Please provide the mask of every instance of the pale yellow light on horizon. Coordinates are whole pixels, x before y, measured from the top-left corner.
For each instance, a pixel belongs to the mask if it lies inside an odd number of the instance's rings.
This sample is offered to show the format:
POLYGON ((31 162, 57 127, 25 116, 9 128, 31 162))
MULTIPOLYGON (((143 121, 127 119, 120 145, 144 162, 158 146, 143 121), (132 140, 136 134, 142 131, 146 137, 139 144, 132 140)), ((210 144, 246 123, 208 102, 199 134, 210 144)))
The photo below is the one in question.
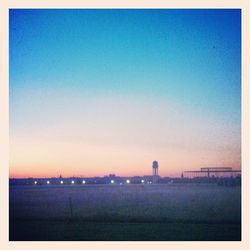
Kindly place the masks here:
POLYGON ((180 176, 182 171, 208 166, 214 167, 219 166, 227 166, 239 169, 241 160, 240 137, 240 131, 239 126, 225 121, 216 115, 204 114, 197 109, 180 105, 175 101, 141 97, 110 95, 97 98, 79 98, 71 100, 70 96, 65 96, 67 105, 59 106, 60 99, 46 102, 47 108, 43 108, 45 104, 38 99, 32 99, 32 106, 27 100, 21 103, 19 110, 33 115, 27 120, 23 120, 22 117, 14 118, 22 123, 16 123, 10 135, 10 177, 20 176, 24 177, 33 176, 71 176, 75 175, 90 176, 100 176, 112 173, 123 176, 134 175, 150 175, 152 161, 157 160, 160 165, 159 173, 163 176, 174 175, 180 176))
POLYGON ((101 176, 109 174, 114 174, 122 176, 141 175, 151 175, 152 171, 151 166, 153 160, 158 160, 160 167, 159 172, 161 176, 180 176, 182 171, 194 169, 198 169, 205 166, 231 166, 236 169, 240 169, 240 165, 235 164, 235 159, 240 157, 236 154, 224 153, 219 152, 215 155, 213 151, 202 151, 197 152, 193 150, 183 149, 174 149, 164 148, 153 150, 149 148, 133 147, 130 145, 119 145, 119 148, 113 145, 102 145, 78 143, 62 143, 44 140, 45 139, 29 139, 27 140, 12 138, 14 144, 11 148, 10 171, 10 177, 47 177, 63 175, 64 176, 101 176))

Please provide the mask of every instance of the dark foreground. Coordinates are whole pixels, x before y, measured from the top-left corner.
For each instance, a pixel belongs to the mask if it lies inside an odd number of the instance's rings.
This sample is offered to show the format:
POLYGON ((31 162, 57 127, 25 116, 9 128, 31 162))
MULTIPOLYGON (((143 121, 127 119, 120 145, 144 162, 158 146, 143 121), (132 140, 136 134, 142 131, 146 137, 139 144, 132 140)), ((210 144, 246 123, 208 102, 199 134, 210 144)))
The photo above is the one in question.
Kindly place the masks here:
POLYGON ((124 186, 111 186, 107 185, 101 186, 91 185, 91 186, 40 187, 20 186, 10 187, 10 241, 21 241, 59 241, 63 240, 68 241, 76 240, 81 241, 186 241, 241 241, 241 210, 240 187, 221 187, 205 185, 196 186, 184 185, 164 185, 140 186, 136 185, 124 186), (73 201, 71 207, 69 200, 73 201))
POLYGON ((85 241, 163 241, 227 241, 236 241, 241 239, 240 226, 239 224, 217 224, 167 223, 125 223, 127 222, 108 223, 67 221, 10 221, 10 240, 25 241, 33 240, 34 241, 85 241))

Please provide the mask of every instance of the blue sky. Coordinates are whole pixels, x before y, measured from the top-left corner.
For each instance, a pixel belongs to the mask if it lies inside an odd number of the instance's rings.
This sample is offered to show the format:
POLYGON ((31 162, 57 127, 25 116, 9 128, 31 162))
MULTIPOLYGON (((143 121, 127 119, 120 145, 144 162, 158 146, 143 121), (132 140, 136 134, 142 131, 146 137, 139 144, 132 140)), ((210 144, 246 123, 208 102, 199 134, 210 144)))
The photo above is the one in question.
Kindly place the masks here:
MULTIPOLYGON (((77 152, 78 148, 93 145, 97 151, 106 148, 108 160, 104 156, 100 156, 105 165, 117 166, 122 162, 124 166, 133 166, 132 162, 126 160, 128 155, 122 155, 111 161, 114 149, 125 152, 138 159, 138 174, 146 171, 143 166, 154 156, 167 167, 161 171, 166 174, 181 171, 185 166, 174 157, 179 153, 185 155, 184 151, 192 152, 194 156, 204 151, 204 155, 195 163, 187 158, 189 169, 208 164, 219 166, 227 164, 240 168, 241 74, 241 10, 212 10, 176 10, 161 9, 121 10, 29 10, 10 10, 10 132, 13 149, 13 161, 11 168, 18 173, 27 165, 27 173, 37 166, 45 150, 38 147, 37 160, 29 164, 28 159, 20 159, 20 146, 28 158, 33 144, 44 139, 46 149, 56 142, 62 145, 61 141, 68 143, 62 151, 70 148, 77 152), (229 152, 233 156, 226 162, 229 152), (218 158, 218 151, 225 157, 218 158), (146 157, 139 158, 140 153, 146 157), (169 169, 168 165, 175 166, 169 169)), ((113 170, 108 168, 98 169, 100 162, 94 163, 94 156, 88 160, 93 160, 93 174, 113 170)), ((79 159, 75 165, 82 165, 81 169, 76 167, 75 172, 85 170, 79 153, 75 158, 79 159)), ((52 167, 62 165, 59 160, 43 163, 52 167)), ((120 167, 119 172, 126 174, 134 173, 130 168, 120 167)), ((69 171, 65 165, 65 172, 69 171)), ((47 158, 53 158, 46 154, 47 158)))

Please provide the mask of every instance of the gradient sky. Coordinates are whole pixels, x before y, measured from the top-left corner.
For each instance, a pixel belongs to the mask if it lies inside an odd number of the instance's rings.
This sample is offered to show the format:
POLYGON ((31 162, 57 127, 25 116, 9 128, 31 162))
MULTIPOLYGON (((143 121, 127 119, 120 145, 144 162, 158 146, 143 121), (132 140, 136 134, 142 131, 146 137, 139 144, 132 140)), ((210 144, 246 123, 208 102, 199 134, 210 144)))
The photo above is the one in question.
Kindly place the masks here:
POLYGON ((240 169, 241 165, 241 16, 240 10, 108 10, 10 10, 10 177, 19 177, 78 176, 100 176, 112 173, 123 176, 130 175, 150 175, 152 160, 159 160, 159 175, 164 176, 179 176, 183 170, 197 169, 208 166, 215 167, 227 166, 240 169))

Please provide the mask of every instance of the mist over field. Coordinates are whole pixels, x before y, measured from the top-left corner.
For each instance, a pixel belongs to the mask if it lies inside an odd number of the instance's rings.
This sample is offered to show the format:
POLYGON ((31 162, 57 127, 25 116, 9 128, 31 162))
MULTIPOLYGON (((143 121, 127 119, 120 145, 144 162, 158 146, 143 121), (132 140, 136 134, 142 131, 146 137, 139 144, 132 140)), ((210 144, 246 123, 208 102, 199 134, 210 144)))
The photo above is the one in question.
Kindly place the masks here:
POLYGON ((209 184, 179 184, 159 185, 113 185, 59 186, 10 186, 10 240, 17 240, 31 239, 36 240, 82 240, 239 240, 241 236, 241 187, 221 187, 209 184), (92 227, 95 232, 88 231, 92 227), (136 232, 140 227, 140 233, 136 232), (104 232, 108 230, 108 235, 104 232))

